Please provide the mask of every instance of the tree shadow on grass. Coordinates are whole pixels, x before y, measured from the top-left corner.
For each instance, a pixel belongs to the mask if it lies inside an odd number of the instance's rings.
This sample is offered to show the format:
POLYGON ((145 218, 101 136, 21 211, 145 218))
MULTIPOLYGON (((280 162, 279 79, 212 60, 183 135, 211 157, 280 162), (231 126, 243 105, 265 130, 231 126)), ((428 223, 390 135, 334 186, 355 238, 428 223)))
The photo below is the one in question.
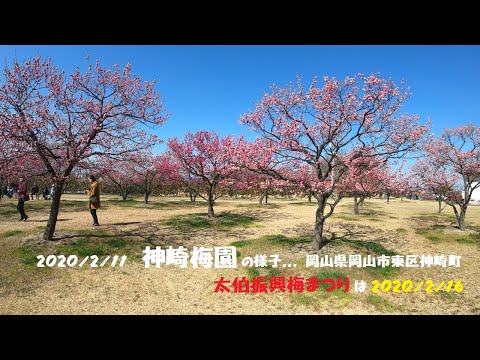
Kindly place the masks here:
POLYGON ((236 204, 236 207, 240 208, 259 209, 278 209, 283 207, 284 206, 276 203, 261 204, 261 205, 257 203, 250 203, 248 204, 236 204))
POLYGON ((313 237, 306 235, 299 235, 294 237, 290 236, 286 236, 282 234, 277 234, 273 235, 264 235, 255 240, 262 242, 265 242, 272 245, 279 245, 292 246, 301 243, 310 243, 313 241, 313 237))
POLYGON ((247 227, 251 226, 257 220, 256 216, 253 216, 249 213, 239 213, 223 212, 212 218, 208 218, 205 213, 191 213, 172 216, 162 222, 164 224, 174 229, 179 229, 183 231, 191 231, 205 229, 212 231, 228 231, 230 228, 247 227))
POLYGON ((135 221, 133 222, 122 222, 109 224, 109 225, 116 226, 123 226, 137 224, 141 224, 142 222, 135 221))
MULTIPOLYGON (((103 224, 99 227, 71 232, 63 233, 59 232, 55 234, 53 240, 49 244, 63 244, 65 243, 72 244, 83 238, 92 239, 129 239, 138 244, 157 246, 184 246, 190 248, 194 245, 202 245, 215 243, 215 238, 219 236, 224 237, 236 232, 240 229, 242 234, 248 232, 247 228, 254 223, 257 219, 251 215, 223 212, 213 219, 208 219, 205 213, 198 213, 173 216, 163 221, 148 221, 144 222, 136 221, 131 221, 119 222, 108 224, 103 224), (198 241, 198 243, 193 244, 193 241, 198 241)), ((39 233, 36 237, 39 242, 43 242, 39 233)), ((64 221, 72 219, 70 219, 58 219, 64 221)), ((38 222, 43 222, 47 220, 42 220, 38 222)))
POLYGON ((372 234, 376 234, 378 231, 369 226, 356 224, 344 223, 341 227, 342 232, 340 235, 336 232, 330 232, 331 236, 324 241, 324 246, 330 243, 336 245, 342 244, 354 249, 365 252, 368 254, 375 254, 379 255, 384 254, 388 256, 397 255, 394 251, 385 248, 381 243, 385 242, 386 236, 382 233, 372 238, 372 234))
MULTIPOLYGON (((30 223, 47 223, 48 221, 48 219, 42 220, 30 220, 30 219, 25 222, 30 223)), ((70 218, 64 219, 66 218, 61 218, 63 219, 57 219, 57 222, 61 222, 74 220, 70 218)))
POLYGON ((311 206, 317 206, 318 208, 318 204, 315 202, 302 201, 298 202, 291 202, 286 204, 289 205, 294 205, 311 206))
MULTIPOLYGON (((449 229, 459 229, 458 224, 453 216, 434 214, 423 214, 425 215, 413 216, 407 219, 412 223, 412 227, 417 234, 424 235, 428 232, 442 232, 449 229)), ((472 229, 472 228, 467 226, 467 229, 472 229)), ((429 240, 435 241, 435 239, 431 239, 429 240)))
POLYGON ((366 207, 368 208, 362 208, 361 206, 360 210, 360 214, 356 216, 358 216, 362 217, 363 216, 372 217, 383 216, 387 216, 387 213, 384 211, 380 210, 376 210, 366 207))
POLYGON ((417 215, 408 217, 408 220, 416 224, 420 224, 421 225, 426 224, 431 225, 440 223, 450 225, 452 226, 456 224, 456 220, 454 214, 447 214, 443 211, 441 214, 435 213, 424 213, 417 215))
POLYGON ((167 207, 207 207, 207 203, 200 201, 192 202, 189 200, 167 201, 150 201, 146 205, 143 200, 129 199, 125 200, 117 199, 109 199, 102 201, 102 204, 105 204, 105 208, 108 208, 109 205, 114 206, 134 208, 159 208, 161 209, 167 207))
POLYGON ((191 244, 192 240, 192 233, 182 231, 173 229, 169 227, 165 227, 153 222, 133 222, 124 224, 141 224, 139 226, 127 229, 120 228, 118 224, 111 224, 102 226, 92 231, 80 231, 77 233, 58 233, 54 235, 53 243, 66 244, 73 244, 78 241, 85 239, 112 241, 116 239, 130 239, 131 244, 158 246, 172 246, 176 247, 181 246, 192 248, 190 246, 198 244, 191 244))

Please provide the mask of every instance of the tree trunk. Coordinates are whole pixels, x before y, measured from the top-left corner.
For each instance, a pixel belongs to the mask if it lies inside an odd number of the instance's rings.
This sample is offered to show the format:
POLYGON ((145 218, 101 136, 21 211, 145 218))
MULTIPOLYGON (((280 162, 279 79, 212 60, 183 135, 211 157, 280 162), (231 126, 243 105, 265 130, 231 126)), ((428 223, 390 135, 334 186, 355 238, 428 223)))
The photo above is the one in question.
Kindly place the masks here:
POLYGON ((465 231, 466 230, 465 219, 466 215, 467 207, 461 206, 460 209, 460 214, 458 211, 456 207, 454 206, 452 206, 454 211, 458 226, 461 231, 465 231))
POLYGON ((188 189, 188 191, 189 197, 191 202, 195 202, 196 201, 197 193, 191 189, 188 189))
POLYGON ((149 194, 149 192, 145 192, 144 195, 144 204, 148 204, 149 194))
POLYGON ((386 200, 387 204, 389 204, 390 194, 388 193, 386 194, 387 202, 386 200))
POLYGON ((58 182, 55 190, 55 195, 52 201, 51 206, 50 213, 46 228, 44 234, 44 240, 53 240, 53 237, 55 230, 59 211, 60 201, 64 184, 58 182))
POLYGON ((213 218, 215 217, 214 210, 213 205, 214 207, 215 198, 214 200, 215 192, 215 184, 211 184, 208 193, 208 218, 213 218))
POLYGON ((354 198, 354 213, 355 215, 359 215, 359 205, 358 198, 356 195, 354 198))
POLYGON ((438 205, 438 214, 441 214, 442 210, 441 203, 442 201, 440 197, 439 196, 438 205))
POLYGON ((460 212, 460 214, 457 220, 458 220, 459 229, 462 231, 465 231, 466 229, 465 221, 466 213, 467 208, 465 207, 461 207, 460 212))
POLYGON ((266 190, 265 195, 265 204, 268 204, 268 190, 266 190))
POLYGON ((126 192, 123 192, 122 190, 121 197, 123 201, 126 201, 127 200, 127 196, 126 192))
POLYGON ((323 233, 324 220, 317 220, 316 224, 315 225, 315 240, 313 246, 315 250, 319 250, 320 249, 322 245, 323 233))
POLYGON ((313 243, 313 246, 315 250, 319 250, 320 249, 322 245, 323 235, 323 229, 325 220, 324 213, 325 208, 328 197, 328 195, 325 199, 323 195, 318 201, 318 207, 316 211, 315 234, 315 239, 313 243))
POLYGON ((363 206, 364 204, 365 196, 360 196, 360 199, 358 203, 359 206, 363 206))
POLYGON ((214 213, 213 202, 208 201, 208 218, 214 218, 215 214, 214 213))
POLYGON ((311 202, 312 198, 312 197, 311 193, 307 193, 307 197, 309 202, 311 202))
POLYGON ((259 205, 262 205, 263 204, 263 200, 265 196, 265 193, 261 192, 260 195, 259 201, 259 205))
POLYGON ((126 188, 124 189, 122 185, 120 185, 119 190, 120 190, 120 194, 123 201, 126 201, 127 200, 128 192, 126 188))

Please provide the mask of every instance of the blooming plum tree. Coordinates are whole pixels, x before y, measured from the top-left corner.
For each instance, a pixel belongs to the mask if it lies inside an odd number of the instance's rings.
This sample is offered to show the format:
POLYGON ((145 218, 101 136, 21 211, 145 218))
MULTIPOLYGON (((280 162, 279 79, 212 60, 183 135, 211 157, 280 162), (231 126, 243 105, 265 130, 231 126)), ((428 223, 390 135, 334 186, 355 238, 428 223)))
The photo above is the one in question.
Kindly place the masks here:
POLYGON ((465 216, 474 190, 480 187, 480 127, 470 124, 466 125, 444 130, 439 138, 434 139, 425 146, 425 158, 423 163, 428 166, 425 170, 429 169, 433 172, 425 179, 426 185, 440 193, 444 191, 445 197, 445 202, 452 207, 460 230, 466 230, 465 216))
POLYGON ((199 180, 203 187, 197 194, 208 202, 208 217, 213 219, 214 215, 214 204, 217 199, 223 195, 219 187, 220 182, 228 177, 235 169, 232 165, 228 155, 228 150, 235 147, 234 138, 230 136, 221 139, 218 134, 213 131, 200 131, 193 134, 189 132, 186 134, 182 142, 175 138, 168 140, 168 147, 173 155, 181 165, 182 169, 195 180, 199 180))
POLYGON ((50 214, 44 234, 45 239, 52 240, 57 220, 61 194, 67 178, 79 162, 96 157, 107 157, 120 159, 130 153, 150 147, 159 140, 155 135, 147 136, 145 128, 162 124, 168 117, 153 82, 145 82, 131 72, 131 65, 126 65, 122 70, 116 65, 104 68, 98 61, 83 73, 77 68, 68 76, 54 66, 51 60, 37 57, 22 62, 14 61, 10 68, 7 64, 4 69, 4 80, 0 87, 0 134, 14 142, 20 148, 33 153, 40 158, 50 177, 56 180, 57 191, 51 205, 50 214))
POLYGON ((375 156, 380 162, 393 158, 400 158, 418 147, 419 142, 427 131, 429 126, 420 124, 418 117, 399 113, 400 108, 409 95, 406 89, 397 87, 391 79, 387 80, 373 74, 369 76, 359 74, 341 81, 334 78, 324 77, 324 86, 319 86, 316 77, 306 90, 299 79, 297 87, 292 84, 283 88, 272 86, 270 93, 266 93, 253 110, 241 116, 240 123, 247 125, 261 136, 254 144, 251 151, 257 159, 258 169, 272 176, 286 181, 295 182, 290 171, 279 171, 280 168, 292 170, 306 164, 313 168, 314 180, 299 184, 313 195, 318 204, 315 220, 315 239, 313 245, 317 250, 321 247, 324 223, 330 217, 341 198, 341 194, 336 194, 336 188, 341 178, 347 174, 348 164, 357 156, 375 156))

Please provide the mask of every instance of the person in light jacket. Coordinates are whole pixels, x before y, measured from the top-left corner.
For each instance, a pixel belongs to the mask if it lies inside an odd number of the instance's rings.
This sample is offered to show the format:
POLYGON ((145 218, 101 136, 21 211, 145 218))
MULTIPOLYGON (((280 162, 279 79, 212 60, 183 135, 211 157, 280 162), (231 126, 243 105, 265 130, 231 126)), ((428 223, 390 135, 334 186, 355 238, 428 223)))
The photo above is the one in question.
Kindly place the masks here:
POLYGON ((93 221, 93 226, 99 226, 99 224, 96 211, 99 207, 100 209, 100 191, 98 182, 96 180, 95 176, 91 175, 89 177, 90 186, 90 190, 85 190, 89 197, 89 207, 94 223, 93 221))
POLYGON ((55 183, 52 183, 50 190, 49 196, 51 201, 52 199, 53 201, 54 196, 55 198, 56 191, 55 187, 55 183))

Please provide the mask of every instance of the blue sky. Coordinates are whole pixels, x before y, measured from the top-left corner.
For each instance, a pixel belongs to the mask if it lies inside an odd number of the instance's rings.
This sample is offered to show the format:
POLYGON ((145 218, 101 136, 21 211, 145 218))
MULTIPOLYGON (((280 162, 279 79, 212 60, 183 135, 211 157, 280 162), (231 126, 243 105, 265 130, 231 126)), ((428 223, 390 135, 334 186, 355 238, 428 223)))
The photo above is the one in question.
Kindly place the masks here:
MULTIPOLYGON (((96 45, 16 46, 0 46, 0 59, 9 63, 15 56, 20 60, 37 55, 51 57, 58 67, 71 71, 75 65, 84 67, 87 54, 93 60, 98 59, 105 65, 132 63, 132 71, 146 80, 157 79, 157 87, 164 99, 167 111, 172 114, 167 123, 158 129, 157 133, 165 140, 173 136, 181 137, 187 131, 208 130, 213 129, 223 135, 249 133, 247 127, 238 125, 240 115, 251 109, 271 84, 284 85, 296 80, 298 74, 308 83, 316 74, 321 78, 326 75, 342 79, 360 72, 367 73, 380 72, 383 77, 392 77, 397 83, 403 78, 413 94, 404 107, 405 112, 418 114, 423 121, 431 117, 434 132, 438 135, 442 128, 460 125, 471 121, 480 126, 480 46, 429 46, 425 45, 405 46, 396 45, 390 46, 377 45, 373 46, 333 46, 269 46, 265 45, 247 46, 174 46, 156 45, 140 46, 96 45)), ((157 152, 165 147, 159 146, 157 152)))

